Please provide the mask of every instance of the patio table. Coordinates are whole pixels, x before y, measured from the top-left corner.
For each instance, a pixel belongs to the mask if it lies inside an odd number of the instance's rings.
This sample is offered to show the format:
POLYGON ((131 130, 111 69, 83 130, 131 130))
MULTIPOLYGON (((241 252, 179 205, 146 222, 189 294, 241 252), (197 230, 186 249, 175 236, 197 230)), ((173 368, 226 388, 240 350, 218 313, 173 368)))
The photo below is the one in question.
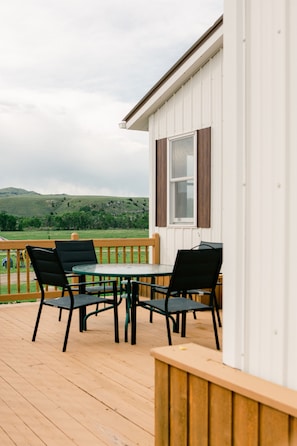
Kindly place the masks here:
MULTIPOLYGON (((127 263, 123 264, 113 263, 115 264, 108 263, 106 264, 100 264, 78 265, 72 268, 73 273, 84 276, 116 277, 120 279, 121 283, 124 279, 126 281, 125 285, 126 293, 124 297, 126 298, 126 307, 125 330, 125 342, 128 342, 128 326, 130 319, 131 297, 131 280, 145 277, 149 277, 155 280, 155 277, 164 276, 171 276, 174 265, 136 263, 127 263)), ((130 328, 133 334, 133 327, 130 328)))

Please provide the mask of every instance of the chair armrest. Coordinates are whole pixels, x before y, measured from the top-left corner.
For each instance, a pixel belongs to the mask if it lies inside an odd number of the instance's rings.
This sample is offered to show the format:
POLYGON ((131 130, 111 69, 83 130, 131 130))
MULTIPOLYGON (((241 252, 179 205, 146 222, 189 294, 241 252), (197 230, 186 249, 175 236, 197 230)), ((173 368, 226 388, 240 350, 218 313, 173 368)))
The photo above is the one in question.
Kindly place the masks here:
POLYGON ((131 283, 132 287, 134 283, 135 284, 142 285, 144 286, 148 286, 152 288, 164 289, 166 291, 168 287, 160 285, 154 283, 154 284, 147 282, 140 281, 136 280, 132 280, 131 283))
POLYGON ((211 293, 211 291, 204 289, 206 290, 202 289, 190 289, 192 290, 187 290, 187 293, 190 294, 206 295, 210 295, 211 293))
POLYGON ((155 297, 155 293, 166 294, 167 294, 168 288, 167 286, 157 285, 159 284, 145 282, 136 280, 132 280, 134 281, 131 281, 132 295, 132 300, 137 301, 139 301, 139 286, 144 286, 149 287, 150 291, 150 298, 152 301, 155 297))

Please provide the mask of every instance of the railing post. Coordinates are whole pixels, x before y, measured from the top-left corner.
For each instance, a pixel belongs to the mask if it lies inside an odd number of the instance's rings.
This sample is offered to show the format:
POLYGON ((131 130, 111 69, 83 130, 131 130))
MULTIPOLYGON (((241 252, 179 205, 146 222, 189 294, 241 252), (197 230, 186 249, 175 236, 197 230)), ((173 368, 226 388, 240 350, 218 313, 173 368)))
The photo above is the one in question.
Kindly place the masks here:
POLYGON ((158 233, 154 233, 152 236, 152 237, 155 241, 155 243, 153 248, 152 257, 152 263, 155 264, 160 264, 160 237, 158 233))

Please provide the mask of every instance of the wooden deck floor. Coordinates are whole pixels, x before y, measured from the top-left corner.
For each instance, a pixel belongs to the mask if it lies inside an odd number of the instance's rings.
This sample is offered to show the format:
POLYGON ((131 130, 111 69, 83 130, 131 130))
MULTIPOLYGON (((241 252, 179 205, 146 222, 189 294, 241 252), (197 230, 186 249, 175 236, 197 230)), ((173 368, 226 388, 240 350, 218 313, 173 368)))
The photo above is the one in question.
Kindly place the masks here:
MULTIPOLYGON (((113 343, 112 313, 107 312, 88 320, 88 332, 79 333, 77 315, 74 316, 66 353, 61 352, 64 335, 66 312, 62 321, 58 322, 58 311, 51 308, 44 308, 36 342, 32 344, 31 339, 37 311, 37 303, 0 305, 0 446, 37 446, 45 445, 60 446, 93 446, 98 445, 135 446, 154 446, 154 363, 149 351, 153 347, 167 345, 165 319, 155 314, 153 326, 148 321, 148 311, 139 309, 138 316, 137 345, 133 346, 123 340, 124 305, 120 305, 120 344, 113 343)), ((215 344, 210 314, 201 314, 196 321, 189 314, 188 318, 187 337, 182 339, 178 334, 173 334, 173 344, 193 342, 215 349, 215 344)))

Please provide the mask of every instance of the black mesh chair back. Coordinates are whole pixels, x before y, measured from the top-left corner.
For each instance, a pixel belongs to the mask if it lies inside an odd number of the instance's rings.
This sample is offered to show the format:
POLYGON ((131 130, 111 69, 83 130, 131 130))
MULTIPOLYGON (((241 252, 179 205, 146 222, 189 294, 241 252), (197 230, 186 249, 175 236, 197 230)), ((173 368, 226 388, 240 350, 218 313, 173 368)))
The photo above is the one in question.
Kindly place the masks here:
MULTIPOLYGON (((56 249, 64 269, 65 273, 71 274, 73 266, 80 265, 93 264, 97 264, 97 258, 94 245, 93 240, 70 240, 64 241, 55 241, 56 249)), ((97 294, 98 296, 104 294, 108 294, 113 291, 113 287, 105 284, 101 286, 96 284, 96 282, 89 282, 84 291, 88 294, 97 294)), ((59 319, 61 319, 61 313, 60 311, 59 319)))
POLYGON ((187 294, 188 290, 195 289, 202 289, 206 288, 215 289, 217 280, 221 267, 222 261, 222 249, 201 249, 197 250, 179 250, 177 254, 173 271, 168 288, 167 295, 169 296, 178 291, 184 295, 187 294))
POLYGON ((92 240, 68 240, 66 241, 56 241, 55 243, 56 249, 62 264, 65 272, 71 273, 73 266, 77 265, 86 264, 97 264, 97 259, 95 250, 94 245, 92 240))
MULTIPOLYGON (((223 251, 223 243, 219 242, 214 242, 204 241, 202 240, 199 245, 193 247, 192 249, 194 250, 199 249, 199 250, 208 249, 218 249, 222 251, 223 251)), ((216 294, 214 292, 214 303, 217 317, 219 326, 220 326, 221 328, 222 324, 219 311, 219 305, 218 303, 216 294)), ((190 294, 191 298, 194 294, 197 294, 197 290, 192 289, 190 294)), ((194 316, 195 318, 195 313, 194 316)))
MULTIPOLYGON (((109 309, 113 309, 114 315, 114 324, 115 342, 119 342, 118 327, 118 312, 117 289, 115 281, 107 281, 110 286, 112 283, 113 292, 111 298, 103 298, 98 296, 86 294, 82 292, 74 294, 72 290, 73 285, 69 283, 62 264, 56 249, 44 248, 41 247, 27 246, 27 250, 40 288, 41 296, 40 303, 32 339, 33 343, 35 341, 39 325, 42 309, 44 305, 68 311, 68 317, 63 347, 63 352, 66 351, 73 311, 79 309, 79 327, 81 332, 86 329, 86 320, 93 312, 86 314, 86 307, 93 305, 98 305, 103 303, 106 305, 101 311, 105 311, 109 309), (50 298, 46 299, 46 286, 61 288, 61 296, 56 298, 50 298)), ((102 287, 106 283, 101 283, 102 287)), ((75 286, 77 290, 77 284, 75 286)))
POLYGON ((44 285, 55 286, 63 288, 68 288, 68 281, 65 275, 63 267, 55 250, 50 248, 43 248, 27 246, 27 251, 30 257, 31 262, 37 278, 40 288, 43 289, 44 285))

